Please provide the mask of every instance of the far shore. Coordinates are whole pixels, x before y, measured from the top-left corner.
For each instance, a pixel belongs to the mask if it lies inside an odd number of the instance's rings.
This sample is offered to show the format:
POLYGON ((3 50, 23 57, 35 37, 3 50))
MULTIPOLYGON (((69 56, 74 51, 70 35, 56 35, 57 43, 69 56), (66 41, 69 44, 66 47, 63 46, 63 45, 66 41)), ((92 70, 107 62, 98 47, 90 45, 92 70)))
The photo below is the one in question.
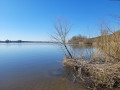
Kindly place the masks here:
POLYGON ((59 43, 57 42, 45 41, 21 41, 17 40, 19 41, 0 41, 0 43, 59 43))

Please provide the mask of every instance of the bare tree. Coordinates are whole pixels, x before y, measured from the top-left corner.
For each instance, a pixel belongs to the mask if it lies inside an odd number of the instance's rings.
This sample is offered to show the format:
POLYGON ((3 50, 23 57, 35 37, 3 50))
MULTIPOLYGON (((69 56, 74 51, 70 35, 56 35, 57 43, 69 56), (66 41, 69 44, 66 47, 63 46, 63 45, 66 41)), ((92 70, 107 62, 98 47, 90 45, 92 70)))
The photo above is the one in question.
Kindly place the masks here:
POLYGON ((65 23, 65 21, 60 22, 62 21, 59 19, 58 19, 56 24, 55 22, 54 28, 55 26, 55 31, 54 35, 51 35, 51 36, 57 43, 58 41, 60 45, 62 45, 67 52, 66 56, 68 54, 70 58, 73 58, 72 55, 69 50, 67 46, 67 37, 69 32, 70 32, 72 25, 71 25, 67 23, 65 23))

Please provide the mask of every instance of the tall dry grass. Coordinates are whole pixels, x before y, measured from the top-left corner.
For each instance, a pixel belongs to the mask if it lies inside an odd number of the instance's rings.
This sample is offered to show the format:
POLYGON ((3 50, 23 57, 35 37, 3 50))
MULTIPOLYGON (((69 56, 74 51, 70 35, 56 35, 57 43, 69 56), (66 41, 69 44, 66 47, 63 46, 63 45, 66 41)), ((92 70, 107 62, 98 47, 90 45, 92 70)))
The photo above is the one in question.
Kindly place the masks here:
POLYGON ((100 51, 102 51, 101 57, 106 61, 104 62, 119 62, 120 60, 120 31, 119 30, 117 31, 113 31, 107 26, 105 27, 108 29, 103 29, 101 26, 101 36, 97 41, 97 46, 100 51))

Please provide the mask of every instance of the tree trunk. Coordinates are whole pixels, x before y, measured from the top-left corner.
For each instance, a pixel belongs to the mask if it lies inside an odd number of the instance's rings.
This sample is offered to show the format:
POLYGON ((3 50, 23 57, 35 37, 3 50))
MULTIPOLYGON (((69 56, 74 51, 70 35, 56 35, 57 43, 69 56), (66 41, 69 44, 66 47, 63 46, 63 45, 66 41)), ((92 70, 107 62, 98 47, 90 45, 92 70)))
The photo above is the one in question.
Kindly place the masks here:
POLYGON ((71 54, 66 45, 65 43, 64 46, 68 53, 71 59, 73 58, 71 54))

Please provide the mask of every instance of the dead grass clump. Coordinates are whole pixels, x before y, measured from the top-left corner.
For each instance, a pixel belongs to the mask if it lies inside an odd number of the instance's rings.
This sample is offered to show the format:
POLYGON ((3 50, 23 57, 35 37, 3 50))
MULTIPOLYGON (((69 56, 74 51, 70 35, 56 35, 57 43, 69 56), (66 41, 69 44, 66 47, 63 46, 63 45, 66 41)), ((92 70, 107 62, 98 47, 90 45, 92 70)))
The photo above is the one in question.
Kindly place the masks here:
POLYGON ((119 56, 120 52, 120 30, 116 31, 112 31, 107 25, 105 29, 104 30, 101 26, 101 38, 100 38, 96 41, 99 41, 97 43, 97 47, 101 50, 103 54, 106 59, 107 60, 108 60, 111 61, 111 60, 108 59, 111 58, 112 60, 112 61, 116 62, 119 62, 120 60, 120 54, 119 56))
POLYGON ((92 64, 88 62, 90 61, 78 60, 79 61, 75 60, 77 61, 73 60, 69 60, 65 59, 63 62, 64 65, 67 66, 72 67, 78 71, 78 75, 77 76, 83 80, 88 87, 91 88, 112 88, 116 86, 117 87, 119 87, 120 85, 120 63, 113 64, 111 63, 107 64, 109 63, 99 64, 92 64))
MULTIPOLYGON (((102 65, 98 64, 93 64, 95 65, 91 64, 88 64, 84 66, 82 71, 81 71, 83 75, 84 73, 84 78, 83 76, 84 80, 91 80, 89 81, 95 84, 94 85, 90 87, 98 87, 96 88, 100 87, 113 88, 115 86, 119 87, 120 81, 119 82, 120 78, 120 64, 100 64, 102 65), (87 73, 87 77, 86 75, 87 73)), ((90 83, 88 81, 86 82, 90 83)))

